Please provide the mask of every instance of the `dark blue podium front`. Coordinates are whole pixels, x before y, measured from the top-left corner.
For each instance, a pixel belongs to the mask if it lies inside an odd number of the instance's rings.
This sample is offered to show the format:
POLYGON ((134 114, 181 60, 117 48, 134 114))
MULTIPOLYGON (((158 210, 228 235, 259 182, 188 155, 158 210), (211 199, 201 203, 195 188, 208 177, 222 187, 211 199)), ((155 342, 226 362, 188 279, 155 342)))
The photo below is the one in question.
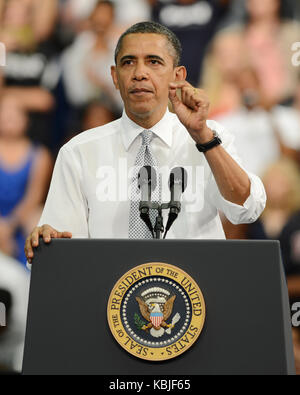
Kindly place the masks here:
POLYGON ((273 241, 138 240, 106 240, 74 239, 70 240, 54 240, 48 245, 43 243, 38 247, 33 265, 23 366, 23 374, 77 374, 122 375, 183 375, 218 374, 294 374, 294 365, 289 306, 286 283, 280 256, 279 242, 273 241), (199 339, 187 352, 173 359, 162 362, 149 362, 130 355, 120 347, 111 334, 107 321, 107 306, 109 295, 117 280, 129 270, 146 262, 164 262, 178 267, 187 272, 198 284, 204 296, 206 307, 206 321, 199 339))

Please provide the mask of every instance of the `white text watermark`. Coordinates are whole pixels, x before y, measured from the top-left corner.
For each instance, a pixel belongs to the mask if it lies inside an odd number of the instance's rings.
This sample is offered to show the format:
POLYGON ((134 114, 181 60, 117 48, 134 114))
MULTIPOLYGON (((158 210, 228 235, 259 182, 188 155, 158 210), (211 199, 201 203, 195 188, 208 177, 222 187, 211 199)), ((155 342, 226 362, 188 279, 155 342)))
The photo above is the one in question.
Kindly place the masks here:
MULTIPOLYGON (((141 201, 141 192, 137 187, 137 181, 133 182, 136 178, 139 170, 137 167, 128 167, 127 158, 119 158, 116 166, 102 166, 98 168, 96 175, 97 180, 96 195, 99 202, 114 202, 141 201)), ((196 212, 202 209, 204 204, 204 166, 185 166, 187 177, 187 185, 183 195, 183 200, 185 203, 185 210, 188 212, 196 212)), ((161 203, 170 201, 170 196, 169 181, 170 173, 173 167, 164 166, 155 169, 155 173, 160 176, 161 192, 161 203)), ((155 189, 151 194, 155 197, 155 189)))
POLYGON ((5 44, 0 42, 0 67, 2 67, 6 66, 6 49, 5 44))
POLYGON ((6 308, 4 304, 0 302, 0 327, 5 327, 6 325, 6 308))
POLYGON ((299 327, 300 325, 300 302, 297 302, 293 304, 291 308, 292 314, 292 326, 295 327, 299 327))
POLYGON ((292 63, 294 67, 299 67, 300 65, 300 42, 295 42, 294 44, 293 42, 291 49, 293 53, 292 58, 292 63))

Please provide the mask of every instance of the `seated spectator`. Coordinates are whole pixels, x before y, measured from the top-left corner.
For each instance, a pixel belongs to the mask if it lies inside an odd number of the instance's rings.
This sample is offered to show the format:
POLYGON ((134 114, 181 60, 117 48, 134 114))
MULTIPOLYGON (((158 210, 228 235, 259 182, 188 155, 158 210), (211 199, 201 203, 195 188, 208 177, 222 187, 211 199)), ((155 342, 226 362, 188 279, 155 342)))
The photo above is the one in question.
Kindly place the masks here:
POLYGON ((38 0, 0 0, 0 16, 2 19, 1 30, 0 28, 1 40, 6 44, 8 51, 13 51, 17 49, 27 50, 31 50, 39 43, 49 39, 55 28, 58 12, 58 0, 45 0, 42 2, 38 0))
POLYGON ((225 116, 215 117, 218 121, 234 134, 235 138, 235 144, 243 163, 247 164, 247 168, 255 174, 262 175, 268 166, 279 159, 282 154, 290 157, 296 160, 300 146, 300 113, 293 109, 277 105, 273 106, 265 96, 256 73, 252 68, 245 68, 239 75, 236 82, 242 99, 242 104, 237 110, 230 113, 225 116))
POLYGON ((45 197, 51 175, 52 165, 52 159, 47 149, 41 146, 33 144, 26 135, 26 131, 28 126, 28 116, 18 99, 11 96, 4 96, 0 102, 0 248, 6 253, 13 256, 25 265, 26 261, 24 250, 25 236, 38 220, 42 208, 41 205, 45 197))
MULTIPOLYGON (((230 0, 230 11, 228 16, 228 20, 225 26, 239 22, 243 22, 247 19, 247 15, 246 6, 247 0, 230 0)), ((280 9, 280 14, 283 19, 287 19, 300 20, 300 5, 298 1, 292 0, 281 0, 280 9)))
POLYGON ((281 0, 247 0, 246 4, 248 15, 248 20, 243 29, 245 40, 245 44, 251 63, 256 71, 265 96, 272 104, 283 102, 291 99, 293 95, 297 79, 298 70, 291 64, 291 47, 293 43, 299 41, 300 33, 300 26, 299 22, 288 20, 284 20, 281 16, 281 0))
POLYGON ((168 1, 160 0, 148 0, 152 7, 152 14, 151 19, 164 25, 171 29, 178 37, 182 44, 183 49, 182 62, 187 68, 187 80, 193 85, 198 85, 204 56, 207 46, 215 33, 220 23, 223 19, 228 9, 229 0, 172 0, 168 1))
POLYGON ((86 1, 78 0, 63 0, 60 9, 60 21, 65 34, 74 35, 89 28, 88 20, 92 12, 95 7, 98 0, 84 0, 86 1))
POLYGON ((4 303, 6 307, 6 327, 0 328, 0 372, 13 373, 20 373, 22 368, 22 364, 26 323, 30 277, 27 271, 13 259, 5 255, 0 250, 0 302, 4 303))
MULTIPOLYGON (((92 101, 96 99, 100 99, 109 100, 117 111, 121 112, 122 108, 122 102, 119 93, 115 90, 110 73, 110 68, 114 61, 114 49, 119 32, 114 23, 114 7, 112 2, 108 1, 99 1, 96 6, 90 18, 90 29, 79 34, 75 41, 70 47, 66 49, 62 57, 63 80, 67 98, 73 109, 70 117, 74 120, 79 112, 92 101)), ((80 126, 78 124, 72 128, 78 130, 80 126)))
POLYGON ((249 238, 254 239, 278 239, 280 238, 284 228, 290 219, 300 208, 300 175, 298 166, 295 162, 288 158, 283 158, 273 164, 267 169, 262 177, 267 196, 267 203, 264 211, 260 218, 260 220, 253 224, 249 225, 249 238))
POLYGON ((77 130, 72 130, 68 131, 67 136, 63 143, 65 143, 79 133, 83 131, 89 130, 106 124, 116 119, 116 116, 110 107, 109 103, 105 103, 100 101, 95 100, 90 103, 85 107, 84 107, 79 115, 80 128, 77 130))
MULTIPOLYGON (((255 239, 280 239, 283 262, 287 279, 290 304, 300 300, 300 251, 299 247, 300 217, 299 213, 300 207, 300 173, 297 165, 289 159, 283 158, 268 169, 263 178, 264 183, 268 199, 265 211, 258 221, 248 226, 248 238, 255 239)), ((300 373, 300 345, 299 330, 295 329, 293 334, 294 348, 297 372, 300 373)))
POLYGON ((204 63, 201 86, 206 92, 210 99, 210 118, 214 119, 215 117, 225 115, 230 112, 238 109, 242 105, 242 100, 237 81, 238 77, 247 64, 247 53, 244 46, 244 41, 240 34, 235 31, 228 30, 220 32, 216 35, 210 48, 206 55, 204 63))
MULTIPOLYGON (((287 279, 289 298, 291 307, 296 302, 300 302, 300 202, 300 173, 297 165, 288 159, 284 159, 270 167, 263 178, 268 198, 266 209, 261 218, 258 222, 249 226, 249 237, 259 239, 279 239, 281 248, 283 262, 287 279)), ((294 351, 297 374, 300 374, 300 333, 299 328, 293 328, 293 335, 294 351)))
POLYGON ((51 133, 50 126, 51 112, 54 107, 54 99, 51 91, 57 82, 58 75, 55 68, 51 62, 56 54, 56 48, 50 39, 55 25, 57 0, 46 0, 41 8, 41 2, 34 0, 6 0, 3 11, 0 15, 0 41, 4 43, 7 49, 6 60, 6 66, 0 70, 1 77, 3 81, 3 93, 18 96, 26 110, 30 112, 30 118, 29 135, 36 141, 51 145, 51 133))
POLYGON ((84 113, 82 124, 82 129, 83 131, 92 129, 106 124, 116 119, 116 117, 112 111, 108 106, 103 103, 95 101, 95 102, 90 103, 85 110, 84 113))
POLYGON ((245 66, 245 62, 255 70, 264 98, 273 106, 279 103, 289 103, 294 95, 294 89, 297 83, 298 71, 291 61, 291 47, 293 43, 299 41, 300 33, 300 22, 281 18, 280 9, 280 0, 246 0, 247 14, 245 23, 233 25, 229 29, 220 31, 212 42, 205 59, 205 66, 203 71, 202 84, 212 96, 212 117, 217 114, 235 109, 239 99, 235 89, 233 79, 241 66, 245 66))

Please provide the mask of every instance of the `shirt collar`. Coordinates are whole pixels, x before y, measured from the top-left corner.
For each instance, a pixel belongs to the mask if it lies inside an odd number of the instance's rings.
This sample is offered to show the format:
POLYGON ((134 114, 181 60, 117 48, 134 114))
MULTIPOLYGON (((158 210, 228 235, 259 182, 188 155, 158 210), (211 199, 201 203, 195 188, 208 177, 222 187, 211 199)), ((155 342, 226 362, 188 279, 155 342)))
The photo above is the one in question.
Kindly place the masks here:
MULTIPOLYGON (((124 110, 121 120, 122 124, 121 134, 123 143, 126 151, 128 151, 130 147, 133 142, 141 132, 145 129, 135 123, 129 118, 124 110)), ((167 109, 165 114, 161 120, 157 124, 153 126, 150 130, 165 143, 168 147, 172 146, 173 137, 172 132, 172 117, 170 111, 167 109)))

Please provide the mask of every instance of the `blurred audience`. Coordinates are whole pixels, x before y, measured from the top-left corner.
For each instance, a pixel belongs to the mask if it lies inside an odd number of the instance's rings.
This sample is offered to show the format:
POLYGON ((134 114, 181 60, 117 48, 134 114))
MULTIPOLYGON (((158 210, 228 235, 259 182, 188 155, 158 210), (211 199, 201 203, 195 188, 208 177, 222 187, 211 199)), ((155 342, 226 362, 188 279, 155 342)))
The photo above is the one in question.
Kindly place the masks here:
MULTIPOLYGON (((293 161, 287 158, 283 158, 270 166, 262 178, 264 183, 268 199, 265 211, 259 220, 249 226, 247 237, 253 239, 278 239, 280 242, 283 262, 287 279, 289 297, 291 306, 296 302, 300 302, 300 173, 299 166, 293 161)), ((299 329, 293 328, 293 339, 296 368, 297 374, 300 374, 300 344, 299 329)))
MULTIPOLYGON (((67 33, 77 33, 89 28, 88 20, 90 16, 97 4, 99 0, 60 0, 60 9, 61 21, 67 33)), ((120 28, 120 29, 125 31, 127 27, 137 22, 142 21, 150 20, 151 15, 148 0, 111 0, 115 8, 115 15, 116 23, 120 28)))
MULTIPOLYGON (((228 20, 231 25, 237 21, 242 21, 246 19, 247 15, 246 6, 247 0, 230 0, 230 13, 228 16, 228 20)), ((300 3, 296 0, 280 0, 280 11, 281 17, 287 19, 300 20, 300 3)))
POLYGON ((291 63, 291 45, 299 40, 300 34, 300 22, 281 18, 281 0, 246 0, 246 22, 242 24, 234 24, 216 34, 206 54, 201 84, 211 97, 211 117, 222 114, 237 108, 240 100, 235 81, 241 69, 247 65, 253 68, 257 75, 265 101, 271 107, 279 103, 290 104, 293 97, 299 74, 299 70, 291 63))
POLYGON ((94 8, 98 0, 84 0, 86 1, 78 0, 60 0, 60 19, 62 24, 64 28, 64 33, 67 34, 74 35, 79 32, 88 28, 88 19, 94 8))
POLYGON ((285 4, 279 0, 247 0, 246 5, 248 14, 246 23, 243 29, 246 47, 250 60, 258 75, 265 97, 272 103, 278 103, 290 100, 294 93, 294 88, 297 82, 297 74, 300 72, 291 64, 291 47, 293 43, 299 41, 300 33, 300 24, 298 22, 281 18, 281 3, 285 4))
POLYGON ((70 47, 66 49, 62 56, 62 64, 63 82, 68 102, 71 106, 70 115, 73 130, 79 130, 80 115, 86 106, 93 100, 101 99, 110 102, 112 107, 120 114, 122 110, 122 101, 118 91, 114 87, 110 73, 110 67, 114 62, 114 50, 119 36, 121 32, 115 23, 115 10, 112 2, 102 0, 97 3, 89 19, 89 29, 82 32, 77 36, 74 42, 70 47))
POLYGON ((106 124, 113 121, 117 118, 109 103, 106 103, 102 101, 94 100, 84 107, 79 115, 79 129, 75 130, 71 130, 67 135, 64 141, 64 143, 68 141, 73 137, 75 137, 78 133, 92 129, 106 124))
POLYGON ((98 101, 94 101, 89 104, 86 108, 84 112, 82 123, 82 130, 89 130, 106 124, 116 119, 116 117, 111 108, 103 103, 98 101))
POLYGON ((293 336, 294 352, 295 360, 296 374, 299 375, 300 375, 300 329, 298 328, 294 328, 293 331, 293 336))
POLYGON ((0 300, 6 307, 6 327, 0 328, 0 372, 20 373, 22 368, 22 364, 27 311, 30 278, 28 272, 12 258, 5 255, 0 251, 0 300))
POLYGON ((179 38, 182 44, 183 49, 182 60, 182 64, 186 65, 188 73, 187 79, 191 84, 196 85, 198 84, 201 72, 203 58, 208 44, 216 31, 219 25, 224 19, 227 13, 230 1, 225 0, 148 0, 152 8, 152 20, 161 23, 171 29, 179 38))
MULTIPOLYGON (((0 335, 0 349, 2 341, 6 343, 5 338, 6 327, 7 323, 10 319, 11 312, 12 298, 11 294, 5 289, 0 288, 0 299, 1 307, 3 304, 4 308, 4 311, 2 307, 1 310, 1 314, 0 335), (3 311, 5 315, 4 320, 4 324, 3 321, 3 315, 2 317, 3 311)), ((11 358, 3 358, 3 359, 0 363, 0 375, 5 372, 9 372, 11 368, 9 367, 10 363, 6 360, 11 358)))
POLYGON ((8 51, 22 50, 23 51, 31 51, 40 43, 48 39, 54 31, 58 9, 58 4, 57 0, 45 0, 42 2, 38 0, 0 0, 1 26, 0 33, 1 41, 4 42, 8 51))
POLYGON ((123 28, 124 32, 127 28, 135 23, 142 21, 146 21, 151 19, 151 7, 148 0, 113 0, 115 5, 116 13, 116 22, 123 28))
POLYGON ((295 89, 294 99, 293 103, 293 107, 300 113, 300 80, 299 78, 298 83, 295 89))
POLYGON ((52 170, 52 160, 50 155, 46 148, 32 143, 26 134, 28 123, 28 116, 26 111, 19 100, 15 97, 9 95, 2 97, 0 104, 0 249, 6 253, 15 257, 21 262, 25 264, 26 260, 24 252, 24 246, 25 238, 32 227, 36 226, 42 208, 42 204, 46 194, 52 170))
POLYGON ((297 164, 289 158, 282 158, 270 165, 263 175, 262 178, 265 188, 267 196, 267 202, 265 210, 258 221, 249 227, 249 238, 254 239, 279 239, 284 228, 293 214, 300 210, 300 173, 297 164))
POLYGON ((216 35, 206 56, 204 63, 201 86, 207 93, 210 99, 210 118, 214 119, 218 116, 224 115, 239 108, 242 103, 242 99, 237 80, 241 72, 248 65, 247 52, 245 48, 243 37, 235 31, 223 31, 216 35))
POLYGON ((300 113, 294 109, 278 105, 270 106, 270 102, 265 96, 257 74, 253 69, 248 67, 236 74, 235 79, 238 94, 240 95, 241 104, 236 110, 229 113, 225 116, 214 117, 218 121, 234 134, 235 138, 235 144, 242 161, 249 171, 261 176, 268 166, 279 159, 283 155, 296 159, 300 148, 300 113))
POLYGON ((283 261, 285 266, 288 282, 288 286, 291 303, 298 302, 300 301, 300 211, 298 211, 291 215, 285 225, 280 235, 279 239, 281 244, 283 261))
POLYGON ((50 145, 51 133, 49 121, 51 112, 55 104, 51 90, 57 82, 57 71, 52 62, 56 52, 56 48, 51 39, 54 31, 57 15, 57 0, 48 0, 41 2, 37 0, 1 0, 3 3, 0 18, 0 41, 4 43, 7 51, 6 60, 6 65, 2 70, 3 94, 10 94, 18 97, 25 109, 30 112, 29 135, 35 140, 50 145))

